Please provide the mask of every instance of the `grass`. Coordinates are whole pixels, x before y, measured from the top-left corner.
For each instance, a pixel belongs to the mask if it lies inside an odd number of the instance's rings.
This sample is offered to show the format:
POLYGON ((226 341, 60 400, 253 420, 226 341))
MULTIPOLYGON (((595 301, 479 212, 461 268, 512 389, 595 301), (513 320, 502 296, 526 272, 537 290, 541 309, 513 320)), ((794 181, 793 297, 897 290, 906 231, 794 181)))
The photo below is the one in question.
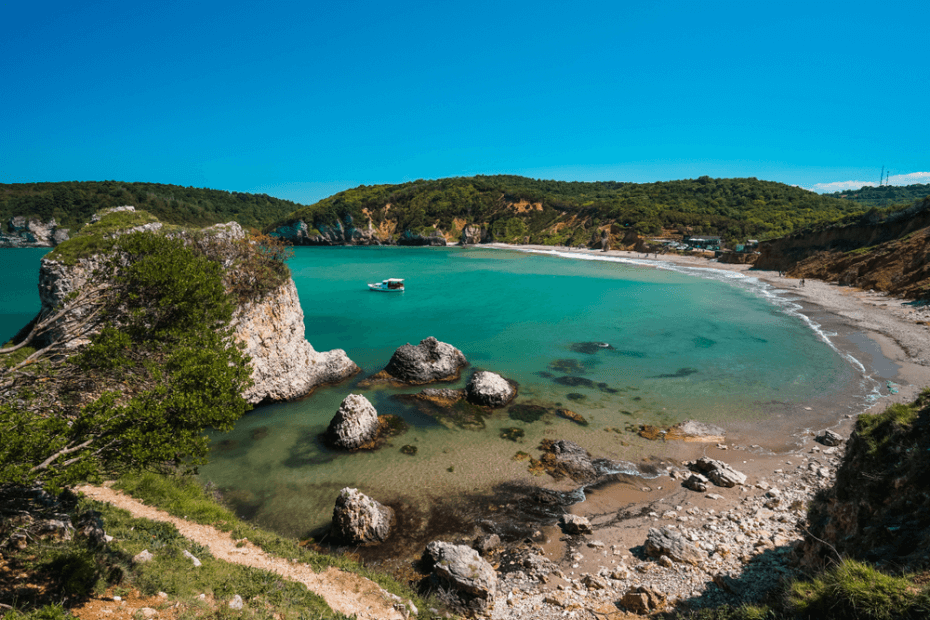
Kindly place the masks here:
MULTIPOLYGON (((882 414, 864 414, 859 416, 856 423, 856 431, 860 438, 867 444, 867 454, 871 457, 876 457, 885 449, 888 443, 897 433, 901 429, 913 423, 917 418, 921 408, 921 399, 909 405, 898 403, 890 405, 882 414)), ((926 396, 926 390, 922 397, 926 396)))
MULTIPOLYGON (((115 239, 109 236, 120 231, 147 224, 159 222, 158 218, 144 210, 123 211, 106 214, 97 222, 84 226, 76 236, 59 245, 44 258, 62 262, 67 265, 74 265, 80 259, 109 250, 115 243, 115 239)), ((163 226, 161 230, 178 229, 182 228, 176 226, 163 226)))
POLYGON ((235 539, 245 538, 268 553, 283 558, 309 564, 316 572, 332 567, 361 575, 373 581, 386 590, 405 599, 412 599, 423 617, 429 617, 426 608, 440 606, 434 601, 427 601, 389 574, 374 571, 349 558, 317 552, 302 546, 297 541, 260 528, 240 520, 233 512, 221 505, 193 478, 177 476, 163 476, 150 473, 127 475, 119 479, 114 487, 175 516, 230 532, 235 539))
POLYGON ((795 615, 805 618, 827 618, 835 620, 891 620, 930 617, 930 591, 915 585, 909 575, 895 576, 884 573, 870 565, 847 558, 841 563, 826 570, 809 581, 797 581, 791 584, 788 593, 788 607, 795 615))

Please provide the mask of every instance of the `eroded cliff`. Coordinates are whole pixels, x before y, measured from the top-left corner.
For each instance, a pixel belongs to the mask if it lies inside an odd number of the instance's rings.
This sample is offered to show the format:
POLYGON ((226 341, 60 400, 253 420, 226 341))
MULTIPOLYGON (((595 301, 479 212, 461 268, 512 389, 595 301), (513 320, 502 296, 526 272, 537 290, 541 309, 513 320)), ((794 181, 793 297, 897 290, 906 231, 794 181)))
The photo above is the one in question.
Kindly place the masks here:
MULTIPOLYGON (((319 352, 305 339, 304 316, 294 281, 288 276, 282 284, 255 299, 240 302, 231 322, 237 340, 243 343, 251 361, 253 385, 242 395, 250 403, 287 400, 305 395, 321 384, 338 382, 360 371, 342 349, 319 352)), ((46 343, 65 339, 67 347, 73 348, 86 342, 88 337, 100 327, 100 318, 96 313, 91 293, 95 287, 107 286, 100 273, 104 262, 98 254, 65 261, 53 253, 43 259, 40 266, 39 289, 42 306, 40 316, 49 316, 67 306, 69 311, 62 313, 41 339, 46 343)), ((209 237, 221 243, 234 243, 244 238, 245 234, 237 223, 233 222, 203 230, 199 238, 209 237)))
POLYGON ((760 255, 754 266, 760 269, 786 271, 789 276, 800 278, 814 278, 862 288, 880 290, 903 298, 920 299, 930 297, 930 197, 883 220, 868 214, 855 223, 792 235, 759 244, 760 255))

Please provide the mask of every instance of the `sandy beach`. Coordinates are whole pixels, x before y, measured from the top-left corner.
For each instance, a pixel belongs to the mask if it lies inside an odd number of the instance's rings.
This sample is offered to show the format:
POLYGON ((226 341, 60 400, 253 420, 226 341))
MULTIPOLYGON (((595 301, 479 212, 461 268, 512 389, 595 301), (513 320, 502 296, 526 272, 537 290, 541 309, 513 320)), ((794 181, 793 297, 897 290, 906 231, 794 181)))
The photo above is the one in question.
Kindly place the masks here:
POLYGON ((800 312, 830 326, 838 348, 854 356, 870 374, 883 380, 882 397, 856 411, 822 402, 803 406, 817 422, 786 442, 756 440, 750 428, 727 434, 726 443, 656 443, 659 467, 665 474, 651 480, 619 477, 587 489, 587 500, 569 507, 571 513, 589 519, 594 531, 586 536, 566 534, 557 527, 548 527, 524 552, 539 559, 510 566, 501 561, 501 593, 489 615, 495 619, 538 618, 626 618, 630 608, 616 603, 633 588, 644 586, 672 604, 750 601, 792 572, 790 553, 802 537, 807 500, 820 489, 830 485, 845 448, 823 446, 813 438, 828 428, 848 438, 857 414, 880 412, 893 402, 911 402, 924 387, 930 386, 930 309, 882 294, 813 280, 801 281, 772 272, 752 270, 751 265, 725 264, 697 257, 629 252, 492 244, 503 249, 583 253, 634 259, 641 264, 675 263, 686 267, 738 271, 767 283, 802 307, 800 312), (685 488, 681 482, 690 474, 687 464, 702 455, 723 461, 747 476, 747 483, 730 488, 712 486, 702 493, 685 488), (643 546, 650 529, 664 527, 679 533, 706 558, 696 565, 645 556, 643 546))

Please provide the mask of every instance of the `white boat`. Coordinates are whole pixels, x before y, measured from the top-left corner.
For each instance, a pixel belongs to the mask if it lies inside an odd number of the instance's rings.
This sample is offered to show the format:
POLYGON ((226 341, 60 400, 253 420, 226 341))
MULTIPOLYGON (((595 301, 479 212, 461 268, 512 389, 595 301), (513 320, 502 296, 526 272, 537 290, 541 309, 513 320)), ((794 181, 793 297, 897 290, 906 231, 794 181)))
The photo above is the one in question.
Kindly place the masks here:
POLYGON ((386 279, 379 283, 369 283, 368 286, 370 291, 391 292, 404 292, 404 279, 390 278, 390 279, 386 279))

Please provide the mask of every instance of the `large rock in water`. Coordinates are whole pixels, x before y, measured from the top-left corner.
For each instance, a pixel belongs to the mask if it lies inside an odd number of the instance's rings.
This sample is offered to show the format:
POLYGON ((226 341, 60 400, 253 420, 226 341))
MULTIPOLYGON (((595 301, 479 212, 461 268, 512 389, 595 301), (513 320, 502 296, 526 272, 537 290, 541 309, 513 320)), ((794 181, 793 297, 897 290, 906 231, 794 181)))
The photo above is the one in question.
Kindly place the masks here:
POLYGON ((466 399, 473 404, 489 407, 502 407, 511 401, 516 395, 516 389, 508 380, 496 373, 485 371, 477 371, 472 376, 465 388, 466 399))
POLYGON ((334 446, 345 449, 354 450, 375 439, 379 430, 379 423, 377 412, 368 399, 361 395, 355 394, 350 394, 343 400, 339 409, 331 421, 326 432, 326 440, 334 446))
POLYGON ((495 594, 497 586, 497 576, 490 564, 479 555, 477 551, 467 546, 437 541, 427 544, 425 556, 433 565, 433 573, 436 578, 455 589, 464 607, 480 610, 486 609, 489 601, 495 594))
POLYGON ((449 344, 441 342, 433 337, 427 337, 416 346, 405 344, 397 349, 384 369, 365 382, 390 381, 415 385, 425 384, 433 382, 454 380, 458 378, 461 368, 467 365, 467 360, 460 350, 449 344))
POLYGON ((346 487, 342 489, 336 501, 333 514, 333 525, 335 533, 342 540, 358 545, 371 545, 381 543, 387 539, 394 520, 394 511, 353 488, 346 487))

